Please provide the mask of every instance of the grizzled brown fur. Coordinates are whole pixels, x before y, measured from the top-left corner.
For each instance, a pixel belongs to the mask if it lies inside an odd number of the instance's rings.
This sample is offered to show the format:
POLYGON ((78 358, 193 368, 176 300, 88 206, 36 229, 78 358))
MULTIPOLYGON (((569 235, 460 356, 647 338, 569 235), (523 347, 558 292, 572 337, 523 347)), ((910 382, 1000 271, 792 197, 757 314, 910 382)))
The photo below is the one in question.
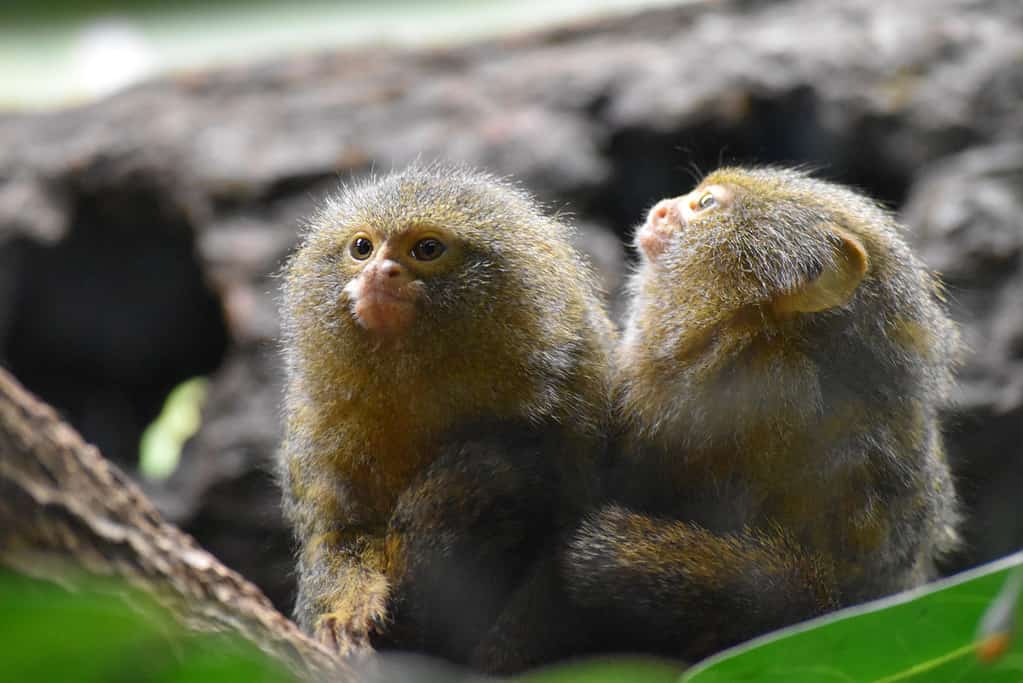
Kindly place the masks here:
POLYGON ((347 653, 379 646, 423 651, 488 670, 514 670, 546 660, 556 638, 531 610, 557 607, 559 591, 554 552, 590 492, 607 431, 613 332, 590 270, 569 244, 569 229, 542 214, 526 194, 487 175, 450 167, 416 166, 405 171, 342 188, 312 219, 301 245, 286 267, 282 302, 288 382, 285 402, 286 432, 279 467, 287 513, 300 544, 297 618, 302 626, 347 653), (385 266, 409 281, 395 292, 411 301, 396 304, 375 289, 386 286, 385 266), (389 261, 375 261, 386 247, 389 261))
POLYGON ((692 193, 657 204, 636 237, 643 259, 631 282, 631 306, 621 345, 616 393, 621 439, 610 504, 589 518, 573 539, 565 565, 574 597, 605 625, 606 646, 696 658, 768 630, 827 611, 915 586, 934 575, 934 561, 956 544, 957 502, 942 446, 938 410, 947 400, 959 344, 956 329, 942 310, 940 285, 908 249, 893 218, 873 202, 848 189, 792 170, 724 168, 708 176, 692 193))

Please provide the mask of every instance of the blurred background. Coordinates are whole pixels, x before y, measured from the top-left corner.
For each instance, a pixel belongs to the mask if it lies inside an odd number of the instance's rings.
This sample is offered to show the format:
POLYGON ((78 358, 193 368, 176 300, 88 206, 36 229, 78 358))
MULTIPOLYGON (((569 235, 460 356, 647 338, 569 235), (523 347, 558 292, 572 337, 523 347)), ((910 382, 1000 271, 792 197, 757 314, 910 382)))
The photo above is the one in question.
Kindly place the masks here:
POLYGON ((839 6, 826 0, 694 0, 684 3, 562 0, 541 7, 508 1, 270 3, 246 0, 39 3, 9 0, 0 9, 0 362, 141 482, 163 511, 223 561, 258 583, 283 610, 292 600, 290 540, 268 468, 280 433, 275 273, 294 244, 302 218, 338 181, 423 158, 464 162, 515 178, 580 227, 579 242, 601 273, 616 313, 631 252, 626 244, 635 224, 657 199, 687 191, 701 174, 723 163, 783 163, 809 166, 822 176, 855 185, 898 211, 918 252, 948 283, 949 303, 970 347, 947 428, 951 460, 968 510, 967 543, 948 572, 997 557, 1023 546, 1023 69, 1023 5, 1016 0, 852 0, 839 6))
POLYGON ((298 0, 290 3, 267 0, 63 0, 41 3, 30 0, 6 0, 0 11, 0 109, 49 108, 103 96, 145 78, 172 71, 275 58, 311 51, 356 45, 419 46, 447 44, 532 29, 565 20, 670 4, 669 0, 557 0, 547 3, 524 3, 511 0, 336 0, 298 0))

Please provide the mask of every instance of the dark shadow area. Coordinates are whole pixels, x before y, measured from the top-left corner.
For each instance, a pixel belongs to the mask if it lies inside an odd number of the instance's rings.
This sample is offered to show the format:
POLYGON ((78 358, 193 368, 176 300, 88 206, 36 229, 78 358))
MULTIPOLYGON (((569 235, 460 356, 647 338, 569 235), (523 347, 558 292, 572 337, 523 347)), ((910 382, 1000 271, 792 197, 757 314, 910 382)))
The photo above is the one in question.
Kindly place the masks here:
POLYGON ((911 184, 912 169, 887 161, 885 139, 893 134, 895 123, 881 120, 863 121, 861 127, 838 136, 824 124, 816 96, 810 88, 799 88, 782 95, 764 97, 748 94, 740 98, 737 115, 723 116, 718 112, 709 112, 703 120, 663 134, 650 128, 625 129, 613 136, 606 152, 615 171, 605 191, 596 196, 586 210, 587 215, 610 221, 616 232, 626 240, 646 210, 658 200, 687 192, 706 174, 723 165, 779 165, 804 167, 821 177, 852 185, 894 209, 901 205, 911 184))
POLYGON ((226 352, 228 336, 218 297, 207 286, 195 257, 191 229, 182 211, 171 205, 154 181, 141 187, 129 184, 79 194, 74 201, 70 233, 54 247, 22 241, 14 247, 21 251, 22 276, 13 305, 2 356, 22 383, 57 408, 84 436, 110 458, 133 470, 137 461, 139 437, 146 425, 156 417, 168 392, 182 380, 214 371, 226 352))
POLYGON ((950 437, 949 449, 966 522, 962 527, 963 543, 958 553, 947 559, 943 566, 945 572, 959 571, 975 565, 980 561, 989 561, 1019 550, 1019 540, 1023 535, 1023 518, 1019 514, 1019 493, 1023 488, 1023 471, 1018 460, 1007 450, 1006 443, 1023 443, 1023 411, 1014 411, 1003 415, 981 414, 966 414, 950 421, 945 428, 950 437))
POLYGON ((258 585, 279 610, 286 614, 292 614, 295 597, 295 563, 293 557, 294 546, 290 529, 281 520, 278 504, 280 493, 269 472, 261 469, 252 469, 236 478, 220 481, 204 492, 204 505, 182 525, 183 530, 193 535, 222 562, 258 585))

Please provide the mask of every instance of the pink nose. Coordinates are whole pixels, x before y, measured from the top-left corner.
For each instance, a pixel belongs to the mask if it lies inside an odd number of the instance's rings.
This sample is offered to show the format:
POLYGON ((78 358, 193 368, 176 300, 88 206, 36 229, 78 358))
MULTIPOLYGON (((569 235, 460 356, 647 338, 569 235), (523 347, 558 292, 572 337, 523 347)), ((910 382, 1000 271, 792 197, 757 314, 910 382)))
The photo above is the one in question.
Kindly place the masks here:
POLYGON ((661 200, 651 210, 644 225, 640 228, 636 235, 637 245, 649 259, 655 259, 667 248, 673 235, 684 225, 685 220, 679 206, 680 198, 661 200))
POLYGON ((392 278, 399 277, 403 271, 403 267, 398 262, 391 259, 385 259, 377 265, 378 277, 385 278, 392 278))
POLYGON ((678 208, 678 198, 660 200, 652 209, 648 217, 648 221, 651 225, 661 228, 670 230, 672 226, 678 224, 681 220, 678 208))
POLYGON ((399 286, 401 282, 405 279, 406 271, 403 265, 396 261, 391 259, 384 259, 374 264, 371 264, 366 272, 367 279, 377 286, 384 287, 399 286))

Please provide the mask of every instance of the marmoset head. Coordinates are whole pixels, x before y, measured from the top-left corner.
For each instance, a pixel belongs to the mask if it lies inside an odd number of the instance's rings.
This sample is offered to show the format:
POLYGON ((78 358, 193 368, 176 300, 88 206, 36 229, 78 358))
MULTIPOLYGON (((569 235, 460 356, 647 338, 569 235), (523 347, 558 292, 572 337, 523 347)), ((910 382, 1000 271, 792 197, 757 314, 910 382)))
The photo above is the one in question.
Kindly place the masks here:
POLYGON ((608 359, 614 335, 590 269, 570 243, 571 229, 544 214, 527 194, 486 174, 450 166, 415 165, 403 171, 343 186, 310 220, 303 242, 286 268, 282 310, 290 364, 320 382, 342 387, 400 381, 403 389, 421 397, 443 394, 482 405, 500 401, 528 407, 530 413, 544 414, 554 406, 578 405, 580 393, 592 404, 606 390, 608 359))

